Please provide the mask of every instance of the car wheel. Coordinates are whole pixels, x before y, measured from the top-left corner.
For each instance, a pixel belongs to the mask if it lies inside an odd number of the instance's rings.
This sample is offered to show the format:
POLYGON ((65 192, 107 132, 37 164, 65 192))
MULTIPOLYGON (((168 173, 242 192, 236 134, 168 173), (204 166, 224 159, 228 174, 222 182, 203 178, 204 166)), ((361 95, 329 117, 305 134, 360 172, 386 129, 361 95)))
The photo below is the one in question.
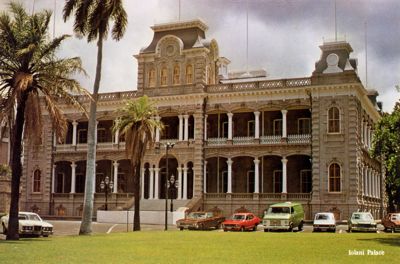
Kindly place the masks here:
POLYGON ((180 227, 180 231, 183 231, 185 229, 182 227, 180 227))
POLYGON ((269 229, 264 229, 264 232, 269 232, 269 229))
POLYGON ((290 224, 288 231, 291 232, 293 232, 293 224, 290 224))
POLYGON ((336 233, 336 228, 334 228, 330 231, 332 231, 332 233, 336 233))
POLYGON ((7 228, 6 228, 4 223, 2 223, 3 233, 5 235, 7 235, 7 228))
POLYGON ((351 227, 349 227, 348 230, 349 233, 353 232, 352 231, 351 227))
POLYGON ((227 229, 223 229, 224 233, 225 232, 229 231, 227 229))
POLYGON ((303 221, 301 221, 298 227, 298 231, 301 231, 303 228, 303 221))
POLYGON ((253 230, 253 231, 257 231, 257 225, 254 225, 253 230))

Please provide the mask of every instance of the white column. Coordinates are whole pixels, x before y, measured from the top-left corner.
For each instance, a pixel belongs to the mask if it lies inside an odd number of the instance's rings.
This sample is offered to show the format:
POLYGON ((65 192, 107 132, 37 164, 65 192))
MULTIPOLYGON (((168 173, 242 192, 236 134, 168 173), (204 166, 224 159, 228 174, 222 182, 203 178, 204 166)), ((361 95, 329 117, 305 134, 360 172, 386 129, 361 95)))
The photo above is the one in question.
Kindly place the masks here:
POLYGON ((187 192, 188 186, 187 181, 188 183, 187 179, 187 175, 188 169, 186 165, 187 164, 184 164, 183 171, 183 195, 182 199, 185 200, 187 200, 187 192))
POLYGON ((78 122, 76 122, 75 119, 72 123, 73 127, 72 142, 72 145, 75 146, 76 146, 77 142, 77 130, 78 122))
POLYGON ((208 115, 206 114, 204 118, 204 140, 207 141, 207 121, 208 115))
POLYGON ((52 193, 55 193, 55 185, 56 173, 55 175, 56 171, 56 164, 53 164, 52 173, 52 193))
POLYGON ((143 200, 145 199, 144 195, 145 191, 144 187, 145 183, 144 185, 145 181, 145 172, 146 168, 144 167, 142 167, 141 170, 141 199, 143 200))
POLYGON ((75 162, 72 162, 71 165, 71 189, 70 193, 75 193, 76 179, 76 168, 77 166, 75 162))
POLYGON ((260 160, 257 158, 255 158, 254 161, 255 168, 254 169, 254 193, 259 193, 259 166, 260 160))
POLYGON ((228 119, 228 140, 232 140, 233 136, 233 113, 227 113, 228 119))
POLYGON ((281 110, 282 116, 282 137, 285 138, 287 137, 287 110, 281 110))
POLYGON ((184 141, 188 141, 189 133, 189 115, 185 115, 183 116, 184 118, 184 141))
POLYGON ((95 144, 99 143, 97 142, 98 136, 97 134, 98 132, 97 128, 98 130, 98 125, 99 121, 96 121, 95 128, 95 144))
POLYGON ((228 178, 227 189, 227 193, 232 193, 232 164, 233 162, 229 157, 227 161, 228 169, 228 178))
POLYGON ((372 169, 370 168, 368 168, 368 193, 371 198, 372 196, 372 169))
MULTIPOLYGON (((155 141, 158 143, 160 140, 160 130, 157 126, 156 131, 155 141)), ((160 116, 156 116, 156 121, 160 122, 161 119, 160 116)))
POLYGON ((208 161, 205 160, 204 162, 203 175, 203 192, 206 193, 207 193, 207 165, 208 161))
POLYGON ((379 176, 377 171, 374 172, 375 178, 375 197, 378 198, 379 196, 378 185, 379 187, 379 176))
POLYGON ((258 111, 254 112, 255 118, 255 133, 254 135, 255 139, 259 139, 259 119, 260 113, 261 112, 258 111))
POLYGON ((367 176, 368 174, 368 170, 367 166, 364 165, 363 170, 363 181, 364 185, 363 186, 364 196, 367 196, 368 194, 368 188, 367 190, 368 186, 367 188, 368 184, 367 186, 368 182, 367 176))
POLYGON ((114 143, 117 144, 119 144, 119 130, 116 130, 115 133, 114 138, 115 136, 114 140, 114 143))
POLYGON ((178 141, 183 141, 183 117, 182 115, 178 115, 179 121, 178 139, 178 141))
MULTIPOLYGON (((53 147, 57 147, 56 146, 58 142, 57 141, 57 136, 55 132, 53 132, 53 147)), ((10 147, 11 137, 8 144, 9 144, 10 147)), ((10 157, 10 155, 7 156, 10 157)))
POLYGON ((154 195, 154 199, 159 199, 159 183, 160 185, 159 178, 159 173, 160 169, 156 167, 154 170, 155 174, 155 186, 154 195))
POLYGON ((282 165, 282 193, 287 193, 287 163, 288 161, 284 156, 282 160, 281 159, 282 165))
POLYGON ((150 179, 149 184, 149 199, 154 199, 154 173, 153 175, 154 171, 154 168, 150 167, 149 170, 149 175, 150 179))
POLYGON ((177 167, 178 177, 177 176, 178 184, 178 194, 177 198, 178 200, 182 199, 182 167, 180 166, 177 167))
POLYGON ((118 171, 119 163, 116 161, 114 161, 113 164, 113 193, 117 193, 118 191, 118 171))

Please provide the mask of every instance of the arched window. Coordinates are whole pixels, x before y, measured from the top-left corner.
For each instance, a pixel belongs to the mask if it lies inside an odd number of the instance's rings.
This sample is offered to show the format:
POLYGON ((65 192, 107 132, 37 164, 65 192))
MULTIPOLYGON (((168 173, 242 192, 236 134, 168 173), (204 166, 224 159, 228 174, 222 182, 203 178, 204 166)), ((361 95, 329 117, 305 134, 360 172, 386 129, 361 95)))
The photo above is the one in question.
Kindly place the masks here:
POLYGON ((148 74, 148 81, 149 87, 154 87, 155 85, 155 69, 151 69, 148 74))
POLYGON ((173 84, 176 85, 180 84, 180 69, 179 65, 175 65, 173 72, 173 84))
POLYGON ((187 65, 186 68, 186 84, 192 84, 193 82, 193 69, 192 65, 187 65))
POLYGON ((340 192, 341 190, 341 172, 340 165, 336 163, 332 163, 329 167, 329 192, 340 192))
POLYGON ((34 172, 33 179, 33 192, 40 192, 41 190, 41 171, 38 169, 37 168, 34 172))
POLYGON ((328 111, 328 133, 339 133, 340 131, 340 113, 338 108, 336 107, 331 107, 328 111))
POLYGON ((167 84, 167 69, 165 66, 163 69, 162 67, 161 74, 161 86, 166 86, 167 84))

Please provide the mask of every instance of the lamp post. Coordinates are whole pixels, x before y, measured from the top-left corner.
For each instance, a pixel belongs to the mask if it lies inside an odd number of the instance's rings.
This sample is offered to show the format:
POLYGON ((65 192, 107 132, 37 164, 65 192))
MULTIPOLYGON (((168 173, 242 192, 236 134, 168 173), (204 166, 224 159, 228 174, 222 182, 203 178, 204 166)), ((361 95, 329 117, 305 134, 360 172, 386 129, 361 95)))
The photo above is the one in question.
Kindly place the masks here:
POLYGON ((108 208, 108 200, 107 202, 108 196, 108 190, 113 188, 113 184, 114 184, 112 180, 110 181, 108 176, 106 176, 104 180, 101 181, 100 185, 100 189, 105 192, 105 209, 107 212, 108 208))
POLYGON ((169 149, 172 149, 174 145, 174 143, 168 142, 166 144, 165 142, 166 152, 166 172, 165 195, 165 231, 169 230, 168 229, 168 187, 168 179, 169 175, 168 160, 168 153, 169 149))
MULTIPOLYGON (((168 189, 171 190, 172 190, 173 187, 178 188, 178 179, 176 179, 174 175, 171 175, 171 178, 168 180, 167 181, 168 189)), ((173 212, 173 198, 174 200, 172 193, 171 194, 170 201, 171 199, 170 206, 170 212, 173 212)))

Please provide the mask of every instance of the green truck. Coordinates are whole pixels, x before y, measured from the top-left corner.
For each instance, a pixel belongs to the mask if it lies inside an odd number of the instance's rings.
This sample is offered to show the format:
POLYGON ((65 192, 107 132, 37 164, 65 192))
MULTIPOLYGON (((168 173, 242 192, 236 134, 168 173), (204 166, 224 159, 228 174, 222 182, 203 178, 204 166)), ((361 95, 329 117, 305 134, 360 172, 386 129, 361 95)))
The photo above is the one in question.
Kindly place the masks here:
POLYGON ((304 212, 302 204, 298 203, 290 202, 286 202, 282 203, 279 203, 271 205, 264 215, 262 223, 265 232, 273 230, 284 230, 293 231, 293 229, 297 227, 299 231, 302 230, 304 221, 304 212))

